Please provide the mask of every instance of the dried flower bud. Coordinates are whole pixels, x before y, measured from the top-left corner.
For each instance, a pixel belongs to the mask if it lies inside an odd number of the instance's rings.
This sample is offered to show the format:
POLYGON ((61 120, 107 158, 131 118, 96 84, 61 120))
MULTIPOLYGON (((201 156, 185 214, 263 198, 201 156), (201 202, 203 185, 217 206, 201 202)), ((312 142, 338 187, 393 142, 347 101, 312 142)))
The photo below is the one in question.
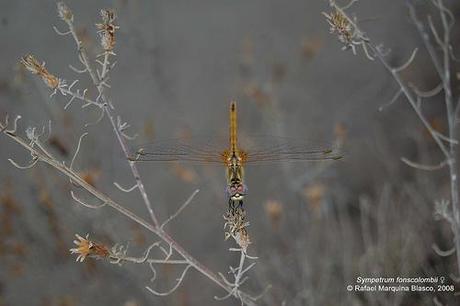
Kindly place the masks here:
POLYGON ((112 51, 115 45, 115 32, 119 27, 113 24, 116 17, 114 11, 107 9, 105 9, 100 12, 102 23, 100 24, 96 24, 96 26, 99 30, 98 32, 100 36, 101 41, 101 45, 105 51, 112 51))
POLYGON ((47 70, 44 68, 44 64, 40 64, 34 57, 33 55, 25 55, 21 60, 21 64, 23 64, 25 68, 34 74, 40 74, 44 73, 42 72, 47 70))
POLYGON ((73 15, 71 11, 67 5, 63 2, 58 2, 57 5, 58 14, 61 19, 67 22, 72 22, 73 20, 73 15))
POLYGON ((227 212, 224 216, 225 223, 224 227, 226 230, 225 235, 225 239, 232 237, 239 246, 245 251, 251 242, 246 227, 250 224, 246 220, 246 213, 242 206, 238 203, 234 203, 234 204, 227 212))
POLYGON ((251 243, 248 232, 247 231, 245 228, 243 228, 238 231, 235 234, 234 238, 237 244, 242 248, 245 253, 248 247, 251 243))
POLYGON ((109 51, 113 50, 115 44, 115 40, 113 35, 106 31, 101 31, 100 34, 100 43, 102 47, 105 51, 109 51))
POLYGON ((57 88, 59 84, 59 79, 55 76, 49 73, 45 67, 44 63, 40 64, 36 58, 32 55, 27 55, 21 59, 21 63, 26 69, 32 73, 40 76, 47 86, 53 89, 57 88))
POLYGON ((323 12, 323 14, 328 22, 330 26, 330 34, 337 34, 340 41, 346 46, 352 45, 353 41, 353 30, 352 26, 349 21, 342 13, 338 11, 334 11, 333 13, 327 14, 323 12))
POLYGON ((110 24, 114 21, 115 17, 115 14, 113 10, 107 9, 102 9, 100 12, 100 14, 104 24, 110 24))
POLYGON ((88 257, 92 257, 98 259, 108 257, 110 253, 109 249, 104 245, 89 240, 89 234, 87 234, 85 238, 81 237, 81 236, 77 234, 75 235, 79 240, 74 240, 74 244, 78 247, 70 249, 71 254, 78 254, 76 261, 82 262, 88 257))

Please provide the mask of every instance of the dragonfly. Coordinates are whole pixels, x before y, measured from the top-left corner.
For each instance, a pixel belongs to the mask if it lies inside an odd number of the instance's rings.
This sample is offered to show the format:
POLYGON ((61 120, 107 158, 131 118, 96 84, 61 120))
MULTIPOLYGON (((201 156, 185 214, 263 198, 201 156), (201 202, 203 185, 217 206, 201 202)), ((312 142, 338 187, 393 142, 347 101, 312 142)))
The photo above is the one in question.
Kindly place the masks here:
POLYGON ((227 183, 225 191, 230 207, 242 206, 248 189, 245 183, 244 172, 245 165, 261 163, 296 161, 313 161, 336 160, 342 158, 337 149, 315 147, 292 139, 272 136, 262 138, 258 145, 241 144, 238 135, 237 109, 236 102, 232 100, 230 104, 229 117, 229 128, 228 143, 223 147, 209 141, 194 144, 189 142, 173 140, 173 141, 151 143, 141 146, 131 160, 137 162, 179 162, 183 161, 203 163, 215 163, 224 165, 227 183))

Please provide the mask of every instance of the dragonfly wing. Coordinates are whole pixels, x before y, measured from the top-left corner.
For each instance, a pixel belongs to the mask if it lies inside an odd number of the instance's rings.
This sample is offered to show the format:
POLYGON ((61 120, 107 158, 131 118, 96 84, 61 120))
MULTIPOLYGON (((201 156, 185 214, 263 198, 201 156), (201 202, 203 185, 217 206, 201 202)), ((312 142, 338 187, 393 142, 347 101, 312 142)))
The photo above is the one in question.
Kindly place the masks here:
POLYGON ((133 161, 146 162, 167 162, 184 161, 200 163, 223 163, 223 151, 220 147, 205 141, 197 142, 192 144, 186 141, 178 139, 170 139, 172 140, 167 140, 144 144, 137 148, 132 158, 133 161))
MULTIPOLYGON (((249 163, 295 161, 313 161, 337 159, 341 157, 340 152, 333 146, 323 142, 319 143, 314 141, 301 141, 294 139, 284 137, 270 136, 240 136, 238 146, 243 154, 244 162, 249 163)), ((164 162, 186 161, 196 163, 218 163, 222 164, 225 161, 226 147, 228 147, 228 138, 216 137, 193 137, 189 139, 174 139, 159 141, 142 145, 137 148, 132 158, 133 161, 155 162, 155 161, 164 162)))
POLYGON ((268 137, 255 137, 251 142, 250 138, 246 142, 246 144, 242 143, 241 148, 245 156, 245 163, 252 163, 275 162, 292 161, 310 161, 333 160, 340 159, 342 156, 339 150, 336 146, 322 142, 314 141, 306 141, 304 143, 297 139, 293 139, 284 137, 266 136, 268 137))

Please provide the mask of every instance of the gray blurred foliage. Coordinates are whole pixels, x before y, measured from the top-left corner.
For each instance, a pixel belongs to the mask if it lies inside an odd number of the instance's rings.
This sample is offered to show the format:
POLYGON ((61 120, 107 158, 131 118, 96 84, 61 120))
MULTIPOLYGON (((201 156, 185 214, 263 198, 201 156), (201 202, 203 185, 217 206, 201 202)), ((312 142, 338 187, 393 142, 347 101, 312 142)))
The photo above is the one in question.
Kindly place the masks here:
MULTIPOLYGON (((433 305, 434 294, 351 294, 345 288, 359 276, 447 276, 456 270, 455 259, 436 256, 431 246, 435 242, 447 249, 452 245, 447 224, 433 219, 434 201, 448 194, 449 179, 441 172, 425 173, 409 168, 399 160, 403 156, 430 161, 440 155, 403 98, 380 113, 378 108, 390 100, 398 87, 379 64, 341 50, 336 38, 330 34, 322 12, 328 9, 327 1, 96 1, 68 1, 83 41, 93 56, 99 52, 94 26, 100 9, 112 7, 116 10, 120 27, 116 46, 117 66, 111 74, 110 95, 119 113, 139 136, 132 146, 157 139, 193 135, 226 135, 229 100, 237 99, 240 117, 240 132, 246 134, 269 134, 344 143, 345 159, 336 162, 269 165, 246 168, 249 193, 246 201, 252 245, 249 252, 259 257, 246 288, 255 294, 272 285, 260 305, 331 305, 433 305)), ((140 255, 156 238, 109 209, 89 210, 73 202, 69 196, 70 182, 53 170, 40 164, 28 172, 13 168, 7 159, 26 160, 26 152, 4 137, 0 138, 0 305, 237 305, 237 300, 217 301, 212 298, 223 293, 212 283, 195 272, 189 273, 179 290, 169 297, 155 297, 144 289, 152 275, 148 270, 127 263, 121 267, 90 259, 80 265, 69 253, 75 233, 86 234, 107 244, 128 243, 130 252, 140 255)), ((52 123, 53 152, 69 162, 82 132, 89 131, 75 166, 93 180, 96 186, 142 216, 148 216, 138 194, 125 194, 113 187, 114 180, 126 187, 134 183, 107 121, 84 129, 84 124, 97 119, 97 112, 81 109, 76 102, 67 112, 62 109, 66 101, 61 95, 50 99, 48 89, 18 66, 19 57, 31 52, 46 62, 49 71, 70 80, 80 78, 80 88, 89 87, 89 79, 75 75, 67 66, 78 64, 73 43, 69 38, 56 35, 51 25, 61 26, 53 1, 2 1, 0 6, 0 116, 21 114, 20 129, 52 123)), ((223 193, 225 182, 223 167, 182 164, 142 164, 142 176, 161 219, 167 218, 198 187, 201 191, 190 205, 167 229, 192 254, 214 271, 225 272, 238 258, 227 249, 233 245, 224 239, 222 214, 227 209, 223 193)), ((400 64, 421 44, 409 19, 404 1, 360 1, 353 9, 370 37, 391 49, 390 62, 400 64)), ((432 88, 434 74, 423 51, 403 77, 421 85, 432 88)), ((169 267, 162 267, 155 288, 169 288, 181 271, 169 267)), ((459 300, 451 294, 435 294, 445 304, 454 305, 459 300)), ((430 120, 440 120, 438 106, 429 106, 430 120)), ((422 5, 421 12, 427 13, 431 9, 422 5)), ((458 6, 451 8, 458 16, 458 6)))

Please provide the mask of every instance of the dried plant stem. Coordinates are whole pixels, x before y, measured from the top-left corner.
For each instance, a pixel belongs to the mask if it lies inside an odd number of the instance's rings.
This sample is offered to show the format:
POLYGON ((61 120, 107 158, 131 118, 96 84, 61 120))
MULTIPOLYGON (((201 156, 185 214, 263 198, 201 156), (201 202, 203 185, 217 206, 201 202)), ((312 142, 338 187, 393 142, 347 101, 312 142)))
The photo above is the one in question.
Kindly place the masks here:
POLYGON ((246 293, 236 289, 231 286, 226 284, 221 278, 198 261, 191 255, 167 233, 159 227, 151 224, 147 221, 121 205, 106 195, 89 184, 74 171, 63 163, 58 161, 48 152, 43 152, 44 149, 36 148, 27 141, 17 135, 13 132, 6 129, 6 125, 0 123, 0 130, 11 139, 27 150, 32 156, 36 156, 37 161, 41 161, 49 165, 71 179, 74 184, 84 189, 107 206, 112 208, 132 220, 159 237, 173 249, 192 267, 211 280, 220 287, 240 300, 246 305, 252 306, 256 305, 253 297, 246 293))
MULTIPOLYGON (((437 166, 426 166, 403 159, 408 165, 424 170, 433 170, 442 168, 445 164, 449 167, 450 187, 450 201, 452 208, 452 217, 448 220, 451 225, 454 236, 458 270, 460 275, 460 208, 458 178, 458 140, 459 134, 458 129, 460 106, 460 96, 454 108, 453 100, 451 74, 451 30, 454 19, 453 15, 444 4, 443 0, 430 0, 439 13, 442 27, 442 35, 439 34, 430 17, 428 16, 429 32, 417 17, 414 6, 407 1, 410 15, 422 39, 434 67, 441 81, 441 85, 431 92, 425 93, 408 84, 404 83, 399 74, 400 71, 406 69, 413 61, 415 57, 415 50, 405 63, 399 67, 394 67, 389 64, 384 53, 381 48, 374 45, 368 37, 361 42, 372 52, 372 56, 379 60, 397 83, 399 87, 398 91, 404 95, 419 119, 427 130, 443 154, 446 159, 437 166), (443 135, 432 126, 423 113, 421 107, 422 98, 431 98, 443 89, 448 129, 448 136, 443 135), (435 39, 435 44, 431 40, 429 30, 435 39), (441 56, 436 50, 435 45, 441 50, 441 56)), ((330 0, 330 5, 345 18, 356 33, 363 33, 352 18, 348 16, 344 9, 337 5, 334 0, 330 0)))
MULTIPOLYGON (((244 267, 246 257, 247 258, 252 259, 256 259, 258 258, 247 255, 246 251, 242 248, 232 248, 231 251, 235 251, 240 253, 240 257, 239 266, 236 268, 230 267, 229 273, 233 274, 234 279, 231 283, 221 272, 219 274, 226 284, 232 287, 233 291, 230 292, 224 296, 220 297, 215 296, 214 298, 217 300, 225 300, 231 296, 236 294, 242 302, 242 298, 239 296, 238 289, 247 279, 247 277, 243 277, 245 273, 249 271, 253 267, 257 264, 254 262, 246 267, 244 267)), ((253 298, 254 300, 259 298, 253 298)))
POLYGON ((85 70, 90 76, 93 83, 96 87, 103 102, 103 110, 109 119, 113 130, 124 154, 128 161, 130 169, 137 184, 140 193, 154 225, 157 229, 159 226, 159 222, 153 209, 152 205, 148 196, 136 165, 134 162, 128 160, 130 154, 128 146, 125 139, 117 126, 116 121, 110 107, 113 108, 105 92, 104 81, 107 76, 109 69, 107 69, 108 64, 109 52, 105 52, 102 72, 99 78, 93 69, 86 51, 78 37, 72 19, 66 20, 65 21, 76 44, 81 62, 85 66, 85 70))
POLYGON ((72 167, 79 150, 82 139, 86 133, 81 136, 74 156, 69 166, 59 161, 40 143, 39 139, 44 133, 44 128, 41 134, 37 134, 35 128, 26 130, 28 139, 16 135, 16 118, 13 130, 7 130, 8 122, 0 123, 0 131, 18 143, 30 153, 32 160, 27 166, 22 166, 11 160, 12 164, 21 169, 27 169, 33 167, 39 161, 43 161, 68 177, 74 185, 81 188, 101 202, 94 205, 89 204, 77 197, 73 189, 70 196, 78 203, 88 208, 95 209, 109 206, 158 236, 169 246, 169 252, 155 242, 149 249, 157 245, 167 256, 163 259, 137 259, 133 257, 125 257, 121 249, 113 253, 104 248, 104 252, 95 253, 87 246, 96 244, 86 238, 77 235, 77 248, 70 250, 80 255, 76 258, 82 261, 86 256, 109 257, 115 264, 123 261, 140 262, 147 262, 154 273, 153 282, 156 276, 156 271, 152 264, 181 264, 186 265, 179 279, 172 289, 166 292, 159 292, 149 287, 146 288, 154 294, 162 296, 170 294, 179 287, 189 269, 194 268, 226 291, 246 305, 256 305, 254 298, 227 283, 192 256, 163 229, 164 225, 175 218, 192 200, 198 191, 194 192, 190 198, 168 219, 160 225, 144 186, 135 162, 130 160, 130 152, 127 143, 127 139, 132 139, 125 132, 129 125, 121 121, 120 116, 114 116, 115 109, 106 92, 106 88, 110 87, 108 83, 110 70, 115 66, 110 63, 110 56, 114 56, 113 49, 115 42, 114 31, 119 27, 113 24, 115 17, 114 12, 110 10, 101 10, 103 24, 97 24, 101 38, 101 45, 105 51, 94 61, 102 67, 94 68, 84 47, 78 37, 73 22, 73 15, 68 7, 62 2, 57 2, 58 12, 61 18, 67 25, 69 30, 65 32, 55 31, 60 35, 71 35, 76 43, 78 53, 78 57, 84 69, 71 68, 77 73, 88 73, 98 93, 97 99, 93 100, 86 98, 86 89, 81 93, 78 89, 75 93, 72 88, 79 80, 75 80, 70 85, 64 80, 56 77, 47 71, 44 64, 40 64, 32 55, 24 56, 21 61, 28 70, 42 78, 47 86, 53 90, 52 95, 58 92, 65 96, 69 95, 71 98, 64 108, 68 108, 75 98, 84 102, 83 108, 89 105, 96 106, 101 109, 101 115, 96 123, 100 121, 104 116, 108 117, 114 133, 130 167, 131 172, 136 183, 133 187, 126 189, 117 184, 114 184, 123 191, 128 192, 138 189, 150 216, 151 222, 140 217, 118 203, 88 183, 75 172, 72 167), (175 260, 169 260, 174 251, 182 257, 175 260))

